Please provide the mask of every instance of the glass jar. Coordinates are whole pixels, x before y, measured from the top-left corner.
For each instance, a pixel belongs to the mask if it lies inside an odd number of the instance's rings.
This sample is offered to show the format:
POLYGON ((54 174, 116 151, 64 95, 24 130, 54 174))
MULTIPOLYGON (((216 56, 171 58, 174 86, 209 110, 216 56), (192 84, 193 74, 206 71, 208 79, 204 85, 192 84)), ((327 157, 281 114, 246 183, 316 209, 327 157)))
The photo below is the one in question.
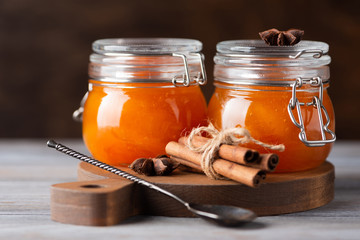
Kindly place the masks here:
POLYGON ((89 74, 89 89, 83 100, 83 104, 74 114, 75 119, 82 119, 83 125, 83 138, 86 146, 95 158, 112 165, 127 165, 136 159, 142 157, 154 157, 160 154, 165 154, 165 146, 170 141, 177 140, 182 133, 200 125, 207 124, 207 116, 206 103, 199 86, 206 83, 206 77, 203 62, 203 56, 200 52, 203 46, 200 41, 188 39, 167 39, 152 38, 148 39, 106 39, 98 40, 93 43, 93 53, 90 57, 89 74))
MULTIPOLYGON (((329 85, 329 64, 331 59, 328 53, 328 45, 322 42, 310 41, 303 41, 293 46, 269 46, 260 40, 236 40, 217 43, 217 53, 214 59, 215 63, 214 74, 215 91, 210 101, 208 108, 210 120, 218 130, 238 126, 248 129, 252 137, 263 142, 271 144, 285 144, 285 152, 276 152, 280 159, 276 172, 294 172, 314 168, 322 164, 328 156, 336 137, 334 133, 335 123, 334 110, 327 89, 329 85)), ((256 149, 262 153, 270 151, 262 147, 250 143, 246 146, 256 149)))

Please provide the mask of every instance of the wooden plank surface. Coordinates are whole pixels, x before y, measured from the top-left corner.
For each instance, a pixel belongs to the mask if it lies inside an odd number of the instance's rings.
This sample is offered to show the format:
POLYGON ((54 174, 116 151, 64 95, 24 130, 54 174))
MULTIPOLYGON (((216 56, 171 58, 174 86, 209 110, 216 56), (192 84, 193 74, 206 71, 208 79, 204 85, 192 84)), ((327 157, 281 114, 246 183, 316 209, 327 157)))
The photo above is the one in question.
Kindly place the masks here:
MULTIPOLYGON (((331 155, 328 160, 334 164, 336 173, 335 186, 335 199, 329 204, 320 208, 305 212, 284 215, 280 216, 260 217, 256 221, 241 228, 229 229, 212 225, 195 218, 177 218, 142 216, 133 217, 122 224, 109 227, 92 227, 68 225, 54 222, 50 220, 50 185, 57 183, 76 181, 77 161, 45 147, 46 140, 30 140, 0 140, 0 239, 104 239, 170 239, 282 239, 286 238, 295 239, 359 239, 360 233, 360 142, 337 142, 331 155)), ((60 141, 82 152, 87 152, 80 140, 66 140, 60 141)))

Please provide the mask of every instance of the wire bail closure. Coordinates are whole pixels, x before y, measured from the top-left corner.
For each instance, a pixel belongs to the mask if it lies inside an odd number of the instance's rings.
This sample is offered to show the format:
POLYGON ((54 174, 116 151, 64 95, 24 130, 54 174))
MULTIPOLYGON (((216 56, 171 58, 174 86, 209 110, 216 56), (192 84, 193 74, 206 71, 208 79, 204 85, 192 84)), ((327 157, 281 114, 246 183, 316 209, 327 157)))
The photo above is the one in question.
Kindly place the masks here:
MULTIPOLYGON (((172 53, 172 56, 182 58, 184 65, 185 74, 181 75, 174 76, 172 80, 173 85, 177 87, 179 86, 183 86, 187 87, 190 86, 191 82, 191 78, 189 73, 189 69, 186 55, 181 53, 172 53)), ((201 53, 190 53, 189 55, 197 56, 199 59, 201 71, 194 79, 199 85, 205 85, 207 82, 207 78, 205 70, 204 57, 205 56, 201 53)))
POLYGON ((74 111, 72 116, 73 120, 78 122, 82 122, 83 117, 84 107, 86 101, 88 97, 89 92, 87 91, 83 97, 80 103, 80 105, 78 109, 74 111))
POLYGON ((314 54, 313 57, 314 58, 321 58, 324 54, 325 53, 321 50, 316 49, 312 50, 304 50, 300 51, 295 55, 289 55, 289 58, 294 59, 296 59, 305 54, 314 54))
POLYGON ((323 83, 320 77, 307 78, 309 79, 298 77, 292 85, 292 96, 287 107, 290 118, 294 125, 300 129, 299 138, 306 146, 311 147, 318 147, 323 146, 326 144, 333 143, 336 139, 335 133, 331 131, 328 127, 330 123, 330 119, 327 111, 323 104, 323 83), (321 132, 322 140, 307 140, 307 137, 303 120, 301 112, 301 106, 313 106, 317 109, 319 121, 319 125, 321 132), (301 88, 304 84, 309 84, 313 87, 319 87, 319 96, 314 96, 313 101, 306 103, 299 102, 296 96, 296 89, 301 88), (297 116, 299 121, 297 121, 294 116, 293 111, 296 107, 297 116), (326 133, 330 134, 332 138, 328 139, 326 138, 326 133), (323 113, 325 117, 325 123, 324 125, 323 113))

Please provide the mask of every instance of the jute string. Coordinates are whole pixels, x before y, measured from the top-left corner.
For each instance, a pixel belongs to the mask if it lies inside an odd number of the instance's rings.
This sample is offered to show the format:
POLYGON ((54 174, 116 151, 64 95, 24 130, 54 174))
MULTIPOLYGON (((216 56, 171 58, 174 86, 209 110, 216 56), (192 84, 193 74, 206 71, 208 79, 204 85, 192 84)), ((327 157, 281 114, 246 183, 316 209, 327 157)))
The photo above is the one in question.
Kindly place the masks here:
POLYGON ((199 127, 193 129, 188 137, 187 143, 187 147, 193 151, 197 152, 202 154, 201 166, 205 174, 209 177, 213 179, 224 179, 221 175, 217 174, 213 167, 213 163, 216 158, 218 154, 219 149, 222 144, 233 145, 243 144, 251 142, 264 147, 268 149, 273 150, 284 151, 286 147, 282 144, 276 145, 267 144, 257 140, 252 137, 247 129, 238 127, 226 129, 219 131, 210 123, 207 127, 199 127), (203 133, 205 133, 211 137, 207 143, 200 147, 195 147, 192 141, 195 136, 199 136, 203 133))

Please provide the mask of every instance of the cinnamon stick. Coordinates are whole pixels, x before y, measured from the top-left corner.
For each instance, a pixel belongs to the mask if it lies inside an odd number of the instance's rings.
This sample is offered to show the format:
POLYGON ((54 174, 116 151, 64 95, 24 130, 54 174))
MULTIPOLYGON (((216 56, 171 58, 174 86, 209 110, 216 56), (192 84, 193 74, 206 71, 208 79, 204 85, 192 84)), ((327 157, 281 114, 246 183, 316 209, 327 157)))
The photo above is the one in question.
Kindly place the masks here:
MULTIPOLYGON (((249 167, 241 165, 219 158, 214 161, 213 166, 215 171, 223 176, 228 178, 239 182, 252 187, 257 187, 261 182, 264 178, 265 172, 259 169, 249 167)), ((172 156, 180 159, 187 160, 182 162, 182 164, 186 165, 187 161, 197 165, 197 166, 201 166, 201 154, 196 153, 187 148, 185 145, 175 142, 169 142, 166 147, 166 153, 172 156)))
POLYGON ((279 158, 277 154, 270 153, 268 154, 260 154, 259 160, 253 163, 249 163, 248 165, 253 167, 261 169, 265 171, 272 172, 275 170, 279 162, 279 158))
MULTIPOLYGON (((257 151, 247 148, 239 146, 234 146, 224 144, 220 146, 219 151, 218 153, 221 158, 238 163, 247 165, 246 164, 250 163, 255 162, 257 161, 259 157, 259 153, 257 151)), ((196 147, 200 147, 207 143, 210 139, 205 137, 198 136, 194 136, 192 140, 192 144, 196 147)), ((177 141, 182 144, 186 145, 187 141, 188 141, 188 137, 182 137, 177 141)))
POLYGON ((196 169, 182 164, 180 164, 178 168, 180 171, 184 172, 188 172, 200 174, 204 174, 205 173, 201 170, 196 169))
POLYGON ((261 181, 265 179, 266 173, 262 170, 245 166, 244 165, 236 164, 230 162, 222 159, 216 159, 213 164, 214 170, 219 174, 228 178, 247 185, 253 187, 258 187, 261 182, 261 181))
POLYGON ((179 158, 180 157, 170 156, 171 159, 181 164, 182 165, 183 165, 192 169, 192 171, 194 170, 199 173, 199 172, 203 173, 201 166, 196 164, 197 163, 194 163, 185 159, 179 158))

